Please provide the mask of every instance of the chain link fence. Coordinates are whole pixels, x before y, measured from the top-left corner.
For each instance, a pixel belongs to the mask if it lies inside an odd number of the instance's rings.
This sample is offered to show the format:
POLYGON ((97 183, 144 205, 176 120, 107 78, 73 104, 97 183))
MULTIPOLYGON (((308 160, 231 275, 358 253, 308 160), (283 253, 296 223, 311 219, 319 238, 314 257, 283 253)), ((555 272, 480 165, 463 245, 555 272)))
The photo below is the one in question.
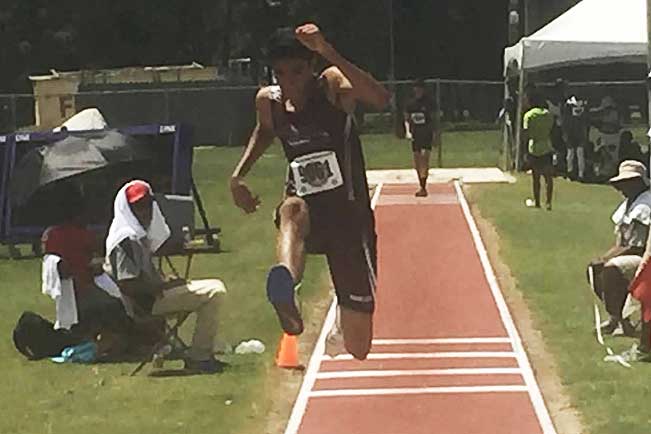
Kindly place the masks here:
MULTIPOLYGON (((180 122, 189 124, 193 127, 196 145, 237 146, 244 144, 255 123, 254 99, 258 88, 254 86, 225 87, 221 86, 196 87, 161 89, 133 89, 81 91, 73 95, 51 95, 37 99, 31 94, 0 95, 0 132, 5 133, 21 130, 40 130, 58 126, 42 120, 55 118, 61 121, 86 108, 97 107, 112 127, 121 127, 138 124, 180 122), (44 114, 46 103, 50 113, 44 114)), ((496 128, 495 120, 501 106, 503 87, 501 82, 426 80, 429 96, 439 107, 443 129, 463 129, 496 128)), ((383 83, 394 92, 396 116, 392 116, 391 106, 381 112, 365 111, 360 108, 358 119, 368 133, 400 133, 402 108, 411 96, 412 81, 397 81, 383 83)))
MULTIPOLYGON (((56 119, 59 123, 77 112, 90 107, 98 108, 111 126, 117 128, 133 125, 153 123, 187 123, 193 128, 195 145, 230 146, 241 146, 246 143, 255 122, 254 98, 258 88, 254 86, 218 86, 211 83, 204 83, 193 87, 159 88, 130 88, 126 83, 118 89, 96 89, 81 91, 73 95, 52 95, 37 99, 31 94, 0 95, 0 132, 5 133, 23 130, 43 130, 59 125, 45 119, 56 119)), ((508 128, 499 116, 504 104, 504 83, 499 81, 472 81, 425 79, 427 91, 435 106, 435 116, 441 132, 502 130, 505 144, 500 155, 496 155, 494 163, 510 169, 516 155, 513 128, 508 128)), ((610 95, 616 102, 624 128, 632 131, 637 142, 647 146, 646 129, 648 118, 646 83, 642 81, 569 82, 570 91, 588 102, 590 109, 599 107, 603 98, 610 95)), ((394 81, 384 83, 394 96, 391 106, 382 111, 375 111, 360 107, 356 118, 364 133, 393 135, 401 138, 404 134, 402 111, 412 95, 413 81, 394 81)), ((553 83, 536 83, 549 100, 553 98, 553 83)), ((511 120, 515 120, 515 108, 511 108, 511 120)), ((591 137, 598 133, 592 128, 591 137)), ((444 136, 442 146, 446 146, 444 136)))

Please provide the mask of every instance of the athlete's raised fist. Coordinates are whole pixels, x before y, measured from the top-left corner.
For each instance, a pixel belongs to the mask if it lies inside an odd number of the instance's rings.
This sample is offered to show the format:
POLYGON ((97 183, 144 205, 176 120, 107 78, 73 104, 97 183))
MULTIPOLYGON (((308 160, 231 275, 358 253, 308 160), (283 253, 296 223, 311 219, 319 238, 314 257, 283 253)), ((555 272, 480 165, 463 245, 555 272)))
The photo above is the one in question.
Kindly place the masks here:
POLYGON ((320 54, 321 54, 330 46, 317 25, 310 23, 300 26, 296 28, 296 38, 305 46, 311 50, 320 54))

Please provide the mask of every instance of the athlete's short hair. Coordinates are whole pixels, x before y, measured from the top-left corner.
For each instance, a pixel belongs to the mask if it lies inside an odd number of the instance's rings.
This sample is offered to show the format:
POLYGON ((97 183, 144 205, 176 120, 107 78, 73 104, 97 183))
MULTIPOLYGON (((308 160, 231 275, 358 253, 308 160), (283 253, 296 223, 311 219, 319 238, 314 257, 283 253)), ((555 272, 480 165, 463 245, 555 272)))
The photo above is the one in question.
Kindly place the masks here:
POLYGON ((297 40, 294 29, 289 27, 284 27, 276 30, 269 39, 266 50, 266 58, 269 63, 282 59, 297 59, 310 60, 314 57, 314 53, 297 40))

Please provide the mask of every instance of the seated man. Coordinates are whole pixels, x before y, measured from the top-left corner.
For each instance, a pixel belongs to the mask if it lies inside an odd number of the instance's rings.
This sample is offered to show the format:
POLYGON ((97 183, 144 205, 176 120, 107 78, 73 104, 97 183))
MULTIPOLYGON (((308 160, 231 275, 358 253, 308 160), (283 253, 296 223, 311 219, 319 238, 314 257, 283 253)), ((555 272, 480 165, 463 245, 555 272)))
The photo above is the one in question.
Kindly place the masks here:
POLYGON ((629 336, 634 334, 634 329, 629 320, 623 317, 623 311, 628 295, 628 287, 641 261, 649 233, 649 226, 651 222, 651 193, 649 189, 649 181, 646 175, 646 167, 640 162, 627 160, 621 163, 618 175, 610 180, 612 186, 624 195, 625 199, 612 216, 615 227, 616 241, 614 246, 600 258, 592 262, 591 266, 595 273, 594 289, 598 296, 603 300, 610 319, 602 325, 602 332, 609 334, 613 333, 620 324, 624 333, 629 336))
MULTIPOLYGON (((81 340, 95 339, 101 334, 105 345, 111 336, 126 335, 130 321, 117 289, 104 284, 102 288, 96 282, 96 275, 102 274, 101 270, 94 272, 91 262, 95 251, 99 250, 95 234, 86 227, 86 212, 83 199, 76 190, 71 190, 62 204, 62 208, 65 212, 63 224, 48 227, 42 236, 42 244, 44 255, 44 277, 47 277, 47 267, 57 267, 53 270, 60 281, 72 280, 72 291, 61 300, 57 300, 57 327, 68 329, 81 340)), ((62 294, 56 294, 49 279, 44 278, 43 292, 56 298, 62 294)), ((110 339, 114 344, 118 343, 115 339, 110 339)), ((97 280, 101 284, 107 280, 97 280)), ((109 349, 103 344, 103 349, 109 349)))
POLYGON ((170 231, 158 206, 153 197, 151 187, 146 182, 137 180, 125 184, 117 194, 114 204, 114 216, 106 241, 106 258, 104 267, 106 271, 117 283, 122 293, 128 298, 141 310, 157 316, 186 312, 195 312, 197 317, 192 344, 189 355, 185 362, 185 369, 202 373, 212 373, 221 372, 225 364, 214 358, 213 353, 214 340, 217 330, 217 313, 220 297, 227 292, 222 282, 218 280, 193 281, 187 283, 181 280, 166 281, 154 264, 152 256, 167 239, 170 235, 170 231))

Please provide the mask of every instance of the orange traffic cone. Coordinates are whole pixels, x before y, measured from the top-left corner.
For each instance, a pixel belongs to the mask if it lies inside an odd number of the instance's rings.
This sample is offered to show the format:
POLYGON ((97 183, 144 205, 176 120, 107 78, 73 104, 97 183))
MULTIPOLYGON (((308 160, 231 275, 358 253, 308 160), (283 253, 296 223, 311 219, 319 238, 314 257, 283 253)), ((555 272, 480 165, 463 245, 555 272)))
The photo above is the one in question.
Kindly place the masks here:
POLYGON ((276 356, 276 365, 281 368, 294 369, 301 369, 302 367, 299 362, 298 351, 298 343, 297 336, 284 333, 281 338, 276 356))

